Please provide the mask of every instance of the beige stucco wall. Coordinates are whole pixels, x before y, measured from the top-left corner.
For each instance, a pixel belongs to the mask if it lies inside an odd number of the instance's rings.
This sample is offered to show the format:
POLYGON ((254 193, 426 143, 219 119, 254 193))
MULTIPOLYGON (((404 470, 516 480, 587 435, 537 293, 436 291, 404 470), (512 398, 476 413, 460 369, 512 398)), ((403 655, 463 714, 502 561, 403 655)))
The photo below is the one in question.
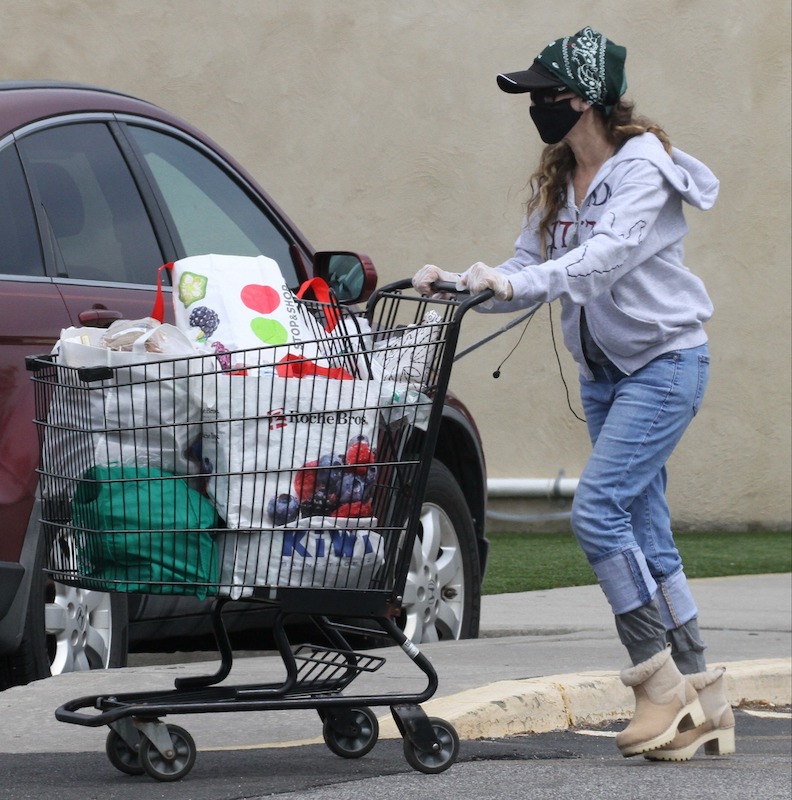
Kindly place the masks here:
MULTIPOLYGON (((495 265, 508 256, 519 226, 527 179, 541 148, 529 119, 527 100, 498 92, 495 73, 526 67, 548 40, 591 24, 628 48, 629 93, 643 113, 662 121, 676 145, 705 160, 722 180, 721 197, 713 212, 690 212, 689 265, 705 279, 717 309, 710 326, 714 366, 706 405, 670 463, 669 495, 679 526, 790 525, 790 5, 788 0, 593 0, 546 3, 521 0, 81 0, 1 0, 0 48, 3 79, 58 78, 103 84, 148 98, 190 119, 240 158, 271 192, 319 249, 353 248, 370 254, 385 279, 406 276, 428 261, 459 270, 480 259, 495 265)), ((480 422, 491 477, 554 477, 562 468, 570 478, 578 475, 589 450, 585 428, 567 409, 545 309, 538 315, 496 382, 490 374, 519 338, 518 328, 460 362, 452 383, 480 422)), ((475 340, 507 319, 475 317, 465 328, 465 341, 475 340)), ((563 371, 577 409, 577 380, 572 362, 562 353, 563 371)))

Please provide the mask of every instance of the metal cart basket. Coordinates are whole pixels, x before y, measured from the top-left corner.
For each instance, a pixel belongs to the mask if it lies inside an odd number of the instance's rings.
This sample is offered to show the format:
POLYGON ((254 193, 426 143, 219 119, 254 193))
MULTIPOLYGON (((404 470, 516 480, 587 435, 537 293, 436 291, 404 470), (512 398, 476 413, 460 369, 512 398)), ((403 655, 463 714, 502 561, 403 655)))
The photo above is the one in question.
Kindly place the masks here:
POLYGON ((376 744, 379 723, 370 706, 389 706, 403 739, 406 760, 421 772, 442 772, 454 762, 460 744, 455 730, 447 721, 428 717, 419 706, 437 691, 435 668, 397 625, 413 545, 420 532, 420 511, 462 319, 467 310, 491 295, 419 298, 403 280, 377 291, 360 315, 334 304, 302 303, 321 335, 296 350, 285 343, 237 353, 218 352, 175 359, 123 353, 98 364, 94 347, 90 360, 66 351, 27 359, 34 383, 40 452, 39 483, 48 572, 55 581, 98 591, 185 594, 212 599, 212 622, 221 662, 217 673, 177 679, 172 690, 89 696, 69 701, 55 711, 60 721, 95 727, 109 725, 106 753, 116 769, 165 781, 181 779, 192 768, 197 750, 189 732, 161 720, 175 714, 312 708, 318 712, 329 750, 348 759, 364 755, 376 744), (270 605, 275 613, 273 636, 287 675, 282 682, 245 685, 227 684, 234 658, 222 611, 230 600, 270 605), (347 688, 360 675, 378 670, 385 662, 384 652, 405 653, 426 677, 426 688, 417 693, 356 694, 347 688), (401 650, 356 653, 347 639, 373 630, 401 650), (285 622, 294 614, 309 618, 319 641, 292 645, 285 622))

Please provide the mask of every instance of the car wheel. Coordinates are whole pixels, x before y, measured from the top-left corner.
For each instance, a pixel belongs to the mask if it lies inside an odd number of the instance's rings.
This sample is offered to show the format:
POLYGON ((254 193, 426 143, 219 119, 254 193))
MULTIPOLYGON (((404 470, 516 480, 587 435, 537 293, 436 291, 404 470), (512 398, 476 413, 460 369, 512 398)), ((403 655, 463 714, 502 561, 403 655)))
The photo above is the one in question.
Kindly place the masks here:
POLYGON ((127 658, 127 642, 128 620, 126 596, 116 593, 106 593, 82 589, 55 582, 44 572, 45 560, 45 537, 41 536, 32 576, 30 594, 22 641, 17 652, 6 660, 3 682, 9 685, 22 685, 31 681, 66 672, 126 666, 127 658))
POLYGON ((125 666, 127 645, 125 636, 121 631, 126 629, 126 611, 123 599, 116 594, 99 592, 68 586, 48 580, 44 624, 49 673, 53 675, 67 672, 125 666))
POLYGON ((475 531, 463 493, 450 470, 439 460, 432 461, 421 513, 421 530, 414 546, 404 593, 402 621, 405 634, 416 644, 440 640, 474 638, 478 635, 481 595, 481 577, 475 531))

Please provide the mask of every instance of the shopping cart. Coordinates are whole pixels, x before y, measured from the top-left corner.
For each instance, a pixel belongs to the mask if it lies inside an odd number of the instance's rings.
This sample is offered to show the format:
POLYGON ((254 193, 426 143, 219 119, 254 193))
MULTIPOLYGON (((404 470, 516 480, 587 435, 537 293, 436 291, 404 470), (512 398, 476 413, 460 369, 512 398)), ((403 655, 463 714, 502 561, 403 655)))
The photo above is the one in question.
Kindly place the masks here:
POLYGON ((168 715, 309 708, 318 711, 328 749, 345 758, 363 757, 375 744, 380 730, 372 706, 390 706, 410 766, 424 773, 442 772, 455 762, 459 746, 458 734, 446 720, 428 717, 420 706, 438 689, 435 668, 397 625, 415 537, 420 535, 420 512, 463 315, 491 294, 418 297, 405 280, 378 290, 360 315, 333 304, 305 302, 303 308, 323 333, 296 353, 288 345, 156 360, 125 354, 126 363, 79 363, 66 351, 27 359, 34 383, 40 452, 39 486, 48 573, 54 581, 99 591, 188 594, 211 599, 211 617, 221 664, 214 674, 178 678, 172 690, 82 696, 56 709, 58 720, 91 727, 110 726, 105 748, 110 761, 119 771, 169 781, 181 779, 193 766, 197 747, 187 730, 161 721, 168 715), (250 685, 228 684, 234 658, 222 611, 230 600, 272 607, 274 643, 286 669, 283 681, 250 685), (405 654, 426 678, 421 692, 356 694, 348 689, 356 677, 377 671, 387 661, 383 653, 405 654), (400 650, 357 653, 348 640, 375 632, 400 650), (287 623, 296 615, 310 621, 316 639, 294 646, 287 623))

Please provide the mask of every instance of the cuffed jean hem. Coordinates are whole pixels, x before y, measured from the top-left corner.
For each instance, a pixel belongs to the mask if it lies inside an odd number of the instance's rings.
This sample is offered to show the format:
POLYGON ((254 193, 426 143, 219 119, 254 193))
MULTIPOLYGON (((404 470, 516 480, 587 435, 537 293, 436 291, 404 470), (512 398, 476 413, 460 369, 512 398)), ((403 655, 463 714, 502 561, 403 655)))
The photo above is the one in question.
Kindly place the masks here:
POLYGON ((614 614, 619 615, 632 611, 651 602, 657 591, 657 585, 649 570, 644 554, 637 546, 607 557, 591 565, 614 614))
POLYGON ((698 610, 689 588, 686 576, 681 568, 670 576, 659 581, 657 593, 662 621, 667 631, 681 627, 694 618, 698 616, 698 610))

